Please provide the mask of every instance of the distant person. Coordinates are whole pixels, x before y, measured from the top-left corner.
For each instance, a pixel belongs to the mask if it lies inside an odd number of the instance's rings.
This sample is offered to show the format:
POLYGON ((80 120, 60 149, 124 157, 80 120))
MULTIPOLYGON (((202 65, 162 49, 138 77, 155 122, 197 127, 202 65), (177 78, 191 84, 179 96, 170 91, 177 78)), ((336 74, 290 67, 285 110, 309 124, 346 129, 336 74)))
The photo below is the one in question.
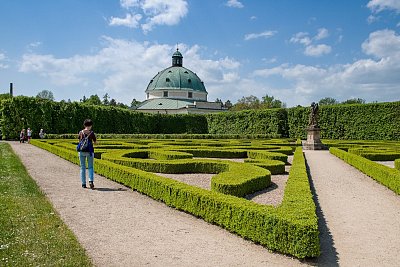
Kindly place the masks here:
POLYGON ((27 141, 29 144, 32 136, 32 131, 29 127, 27 130, 27 141))
POLYGON ((19 139, 20 137, 20 143, 24 143, 25 141, 25 129, 22 129, 20 133, 19 139))
POLYGON ((81 168, 80 173, 82 185, 82 188, 86 188, 86 159, 88 163, 89 183, 91 189, 94 189, 94 169, 93 165, 94 161, 94 149, 93 144, 97 141, 95 133, 92 130, 93 123, 91 119, 86 119, 83 124, 85 128, 79 132, 79 143, 77 147, 77 151, 79 152, 80 164, 81 168))
POLYGON ((43 129, 40 129, 39 136, 41 139, 44 139, 45 135, 45 133, 43 129))

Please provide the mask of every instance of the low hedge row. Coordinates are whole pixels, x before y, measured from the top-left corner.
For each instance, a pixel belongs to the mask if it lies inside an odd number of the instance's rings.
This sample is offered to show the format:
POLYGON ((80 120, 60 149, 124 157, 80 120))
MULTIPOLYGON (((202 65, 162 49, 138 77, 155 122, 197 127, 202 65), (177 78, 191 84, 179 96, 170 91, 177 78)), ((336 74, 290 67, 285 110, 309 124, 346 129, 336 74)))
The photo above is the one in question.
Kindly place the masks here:
MULTIPOLYGON (((295 234, 302 233, 303 239, 298 240, 298 243, 295 244, 296 249, 300 250, 303 248, 307 247, 307 251, 306 254, 316 256, 320 254, 318 223, 318 218, 316 214, 316 208, 311 190, 307 172, 305 158, 301 147, 297 147, 295 151, 289 175, 284 192, 283 200, 281 205, 278 209, 280 213, 284 215, 289 221, 295 220, 301 222, 300 224, 296 226, 295 234)), ((290 242, 291 236, 282 236, 281 238, 287 242, 290 242)))
POLYGON ((189 159, 193 158, 193 154, 177 151, 169 151, 163 150, 159 149, 161 150, 149 150, 148 153, 148 158, 159 160, 168 160, 185 159, 189 159))
POLYGON ((287 161, 288 156, 286 154, 274 152, 264 151, 248 151, 247 154, 248 158, 254 159, 265 160, 278 160, 283 162, 286 163, 287 161))
MULTIPOLYGON (((245 199, 206 190, 192 186, 167 178, 161 177, 151 173, 113 163, 109 161, 95 159, 95 169, 96 173, 123 184, 177 209, 185 211, 203 219, 208 222, 218 225, 245 238, 265 246, 271 250, 292 255, 299 258, 317 257, 320 253, 319 235, 315 205, 311 193, 303 154, 301 148, 297 148, 287 183, 282 204, 276 208, 272 206, 258 204, 245 199)), ((76 152, 65 148, 54 146, 43 141, 33 140, 32 144, 47 150, 74 163, 79 164, 76 152)))
MULTIPOLYGON (((228 194, 241 197, 261 190, 267 187, 271 181, 271 173, 267 170, 247 164, 239 164, 232 162, 227 162, 200 160, 148 160, 138 159, 138 153, 141 159, 145 151, 133 151, 128 150, 102 154, 102 159, 118 164, 135 168, 149 172, 172 173, 214 173, 218 174, 211 179, 211 189, 221 193, 228 194)), ((164 151, 165 155, 173 151, 164 151)))
POLYGON ((285 163, 281 161, 275 160, 260 160, 248 159, 243 160, 245 161, 243 162, 248 163, 267 169, 271 172, 272 175, 281 174, 285 173, 285 163))
POLYGON ((329 149, 332 154, 343 160, 375 180, 387 187, 391 190, 400 195, 400 171, 380 164, 367 159, 361 156, 356 155, 333 147, 329 149))
POLYGON ((354 148, 350 148, 352 149, 348 149, 348 152, 352 154, 358 155, 370 160, 375 161, 393 161, 400 158, 400 151, 395 151, 380 149, 374 149, 354 148))

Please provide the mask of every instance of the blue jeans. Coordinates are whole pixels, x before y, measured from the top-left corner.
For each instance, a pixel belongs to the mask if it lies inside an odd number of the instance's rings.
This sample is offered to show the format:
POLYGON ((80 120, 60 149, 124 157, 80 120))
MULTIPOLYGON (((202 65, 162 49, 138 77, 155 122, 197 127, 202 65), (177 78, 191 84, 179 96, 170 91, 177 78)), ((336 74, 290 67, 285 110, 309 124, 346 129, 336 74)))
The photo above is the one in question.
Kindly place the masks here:
POLYGON ((89 177, 89 181, 94 181, 94 169, 93 165, 94 159, 94 155, 90 155, 92 154, 89 152, 79 152, 80 164, 81 168, 80 172, 81 180, 82 184, 86 184, 86 160, 87 158, 88 165, 89 177))

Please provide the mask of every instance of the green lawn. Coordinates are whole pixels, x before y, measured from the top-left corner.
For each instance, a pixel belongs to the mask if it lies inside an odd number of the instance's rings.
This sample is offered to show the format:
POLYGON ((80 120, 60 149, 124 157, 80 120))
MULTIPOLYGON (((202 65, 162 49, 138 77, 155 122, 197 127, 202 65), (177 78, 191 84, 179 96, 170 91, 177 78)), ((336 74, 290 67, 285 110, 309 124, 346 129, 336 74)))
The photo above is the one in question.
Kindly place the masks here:
POLYGON ((0 266, 92 266, 91 262, 84 250, 78 242, 76 238, 63 222, 50 203, 33 180, 29 175, 17 156, 13 153, 9 145, 5 143, 0 143, 0 266))

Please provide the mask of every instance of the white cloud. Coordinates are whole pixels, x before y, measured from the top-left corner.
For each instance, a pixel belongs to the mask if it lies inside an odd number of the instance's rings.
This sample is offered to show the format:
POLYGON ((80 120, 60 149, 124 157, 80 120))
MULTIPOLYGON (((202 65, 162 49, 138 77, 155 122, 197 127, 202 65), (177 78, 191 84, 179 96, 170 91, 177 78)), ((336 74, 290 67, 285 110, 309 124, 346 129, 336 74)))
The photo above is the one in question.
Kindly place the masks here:
POLYGON ((126 14, 126 18, 111 17, 109 24, 111 26, 125 26, 131 28, 137 28, 139 25, 139 21, 141 20, 142 16, 141 14, 126 14))
POLYGON ((28 47, 32 48, 36 48, 40 46, 41 46, 42 43, 38 41, 34 42, 33 42, 28 45, 28 47))
POLYGON ((156 25, 167 25, 169 26, 178 24, 188 13, 188 5, 186 0, 121 0, 120 3, 121 7, 128 10, 124 18, 115 17, 111 17, 108 25, 117 26, 124 26, 132 28, 136 28, 140 25, 142 29, 145 33, 152 30, 156 25), (140 23, 142 17, 146 21, 141 24, 140 23))
POLYGON ((308 45, 311 44, 311 40, 308 33, 306 32, 300 32, 296 34, 290 39, 290 42, 295 43, 299 43, 304 45, 308 45))
MULTIPOLYGON (((367 101, 388 101, 399 100, 400 90, 400 54, 400 36, 393 31, 387 30, 372 32, 368 39, 363 42, 362 47, 363 52, 367 55, 374 56, 376 59, 369 58, 358 60, 352 63, 331 66, 323 68, 314 66, 283 64, 277 67, 255 70, 253 73, 254 77, 262 78, 267 81, 273 76, 283 79, 291 89, 294 99, 302 99, 308 103, 312 101, 317 101, 323 97, 330 96, 340 100, 344 100, 355 97, 367 99, 367 101)), ((290 105, 295 105, 299 102, 291 103, 289 102, 290 105)))
POLYGON ((139 6, 139 0, 120 0, 120 4, 123 8, 128 9, 130 8, 139 6))
MULTIPOLYGON (((371 33, 361 46, 362 50, 365 54, 365 58, 352 62, 324 67, 298 64, 283 64, 273 67, 258 69, 247 75, 241 72, 242 65, 237 59, 229 57, 214 58, 218 55, 210 55, 205 48, 197 45, 189 46, 181 43, 179 47, 184 57, 183 65, 195 72, 204 81, 209 94, 209 99, 213 100, 218 97, 225 101, 229 99, 234 102, 243 96, 254 95, 260 97, 266 94, 272 95, 288 104, 288 106, 307 105, 312 102, 328 96, 333 97, 341 101, 351 98, 358 97, 371 101, 388 101, 399 100, 400 90, 400 37, 395 31, 383 30, 371 33)), ((103 37, 103 47, 95 53, 87 55, 77 55, 65 58, 58 58, 54 55, 28 54, 24 55, 19 67, 19 71, 36 75, 52 83, 54 92, 66 98, 79 98, 83 95, 97 94, 102 95, 107 92, 118 101, 128 103, 134 98, 141 100, 145 98, 144 92, 151 78, 159 71, 171 65, 171 55, 175 49, 175 45, 132 41, 103 37)), ((311 43, 312 47, 319 44, 311 43)), ((270 60, 275 63, 275 58, 270 60)))
POLYGON ((188 12, 187 2, 183 0, 147 0, 142 3, 142 8, 144 12, 147 16, 147 22, 142 25, 142 29, 146 32, 151 30, 156 25, 174 25, 178 24, 183 17, 185 17, 188 12))
POLYGON ((278 32, 276 31, 263 31, 265 32, 257 33, 253 33, 247 34, 245 35, 244 40, 250 40, 259 38, 263 37, 264 38, 269 38, 276 34, 278 32))
POLYGON ((400 21, 399 24, 398 22, 396 26, 399 27, 400 27, 400 21))
POLYGON ((314 38, 316 39, 314 40, 320 40, 328 37, 329 35, 329 33, 327 29, 325 28, 320 28, 319 30, 318 28, 318 32, 317 34, 314 38))
POLYGON ((317 45, 310 45, 305 48, 304 54, 308 56, 312 56, 317 57, 321 56, 325 54, 329 54, 331 51, 332 50, 330 46, 324 44, 321 44, 317 45))
POLYGON ((367 19, 367 23, 370 24, 371 24, 379 20, 379 17, 378 16, 370 15, 369 15, 367 19))
MULTIPOLYGON (((59 88, 66 94, 66 98, 80 97, 85 93, 87 97, 91 94, 103 94, 107 92, 119 101, 128 103, 134 98, 143 100, 145 98, 144 91, 152 77, 161 70, 171 65, 171 57, 176 45, 142 43, 107 37, 103 37, 104 47, 95 54, 87 55, 77 55, 66 58, 58 58, 53 55, 29 54, 23 55, 19 68, 19 72, 35 74, 51 82, 52 85, 59 88), (99 91, 90 91, 97 87, 99 91)), ((234 59, 228 57, 217 59, 202 58, 202 48, 196 45, 189 47, 183 43, 178 46, 184 57, 184 66, 196 72, 205 83, 208 90, 215 96, 216 88, 227 88, 240 78, 238 71, 240 63, 234 59)))
POLYGON ((256 16, 252 16, 251 15, 250 20, 256 20, 258 18, 256 16))
POLYGON ((275 57, 271 58, 267 59, 269 58, 262 58, 262 61, 269 64, 277 62, 277 58, 275 57))
POLYGON ((367 5, 368 8, 372 11, 376 13, 380 12, 384 10, 393 10, 397 12, 398 13, 400 13, 400 1, 398 0, 370 0, 367 5))
POLYGON ((234 8, 243 8, 244 6, 240 1, 236 0, 229 0, 226 2, 226 6, 234 8))
POLYGON ((376 31, 371 33, 368 38, 362 45, 363 52, 367 54, 367 55, 371 55, 377 58, 389 57, 393 55, 400 55, 400 35, 397 35, 394 31, 390 30, 382 30, 376 31))
POLYGON ((329 36, 329 31, 325 28, 319 28, 317 34, 313 37, 312 37, 306 32, 299 32, 292 36, 290 40, 291 43, 298 43, 303 45, 304 49, 303 53, 308 56, 318 57, 327 54, 331 53, 332 49, 332 47, 328 45, 324 44, 315 44, 315 42, 326 38, 329 36))
POLYGON ((5 62, 7 59, 4 53, 0 53, 0 69, 7 69, 9 67, 5 62), (1 62, 3 61, 4 63, 1 62))

